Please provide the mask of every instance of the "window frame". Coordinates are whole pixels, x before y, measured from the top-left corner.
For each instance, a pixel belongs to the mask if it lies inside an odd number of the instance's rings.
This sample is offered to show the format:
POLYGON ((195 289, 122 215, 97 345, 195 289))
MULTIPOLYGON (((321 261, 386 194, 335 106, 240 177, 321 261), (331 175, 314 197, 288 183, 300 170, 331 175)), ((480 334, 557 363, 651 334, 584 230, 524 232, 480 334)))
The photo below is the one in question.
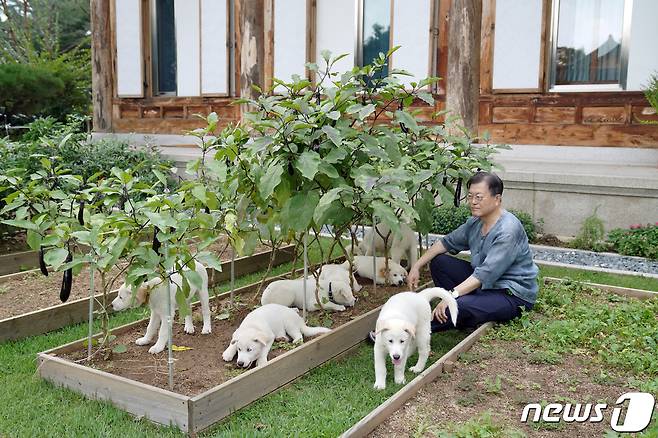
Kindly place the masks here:
MULTIPOLYGON (((430 9, 429 14, 428 53, 428 71, 425 73, 427 77, 438 76, 439 70, 438 64, 439 60, 438 48, 439 42, 439 25, 440 5, 444 0, 429 0, 430 9)), ((355 18, 355 22, 356 36, 354 46, 354 65, 362 68, 364 61, 363 57, 364 31, 363 25, 364 21, 365 0, 356 0, 355 5, 356 9, 355 18)), ((395 9, 395 4, 396 0, 389 0, 389 51, 394 45, 395 9)), ((439 92, 439 88, 438 84, 433 84, 423 88, 435 94, 439 92)), ((388 63, 388 76, 394 68, 395 53, 388 63)), ((418 80, 423 79, 419 76, 418 80)), ((314 28, 311 32, 315 32, 314 28)))
MULTIPOLYGON (((151 93, 153 97, 177 97, 177 90, 165 92, 160 92, 159 90, 158 45, 157 18, 157 0, 149 0, 150 26, 150 35, 151 57, 150 69, 151 69, 151 93)), ((174 19, 174 39, 175 35, 176 24, 174 19)), ((176 76, 176 88, 178 85, 178 79, 176 76)), ((175 43, 174 45, 174 53, 176 50, 175 43)))
POLYGON ((548 38, 549 42, 548 59, 548 92, 604 92, 625 91, 627 87, 627 83, 629 52, 631 30, 632 12, 633 0, 624 0, 624 15, 622 25, 621 60, 620 61, 620 78, 618 83, 612 84, 572 84, 556 85, 557 67, 556 63, 557 53, 557 38, 559 27, 559 18, 560 0, 553 0, 552 5, 549 25, 550 29, 548 38))

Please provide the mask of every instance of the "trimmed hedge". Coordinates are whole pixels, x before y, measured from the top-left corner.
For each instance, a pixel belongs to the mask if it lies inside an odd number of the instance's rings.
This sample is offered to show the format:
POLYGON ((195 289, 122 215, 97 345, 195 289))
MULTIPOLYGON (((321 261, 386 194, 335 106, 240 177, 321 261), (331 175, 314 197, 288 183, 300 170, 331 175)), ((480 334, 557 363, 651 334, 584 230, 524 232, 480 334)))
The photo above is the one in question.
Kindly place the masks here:
MULTIPOLYGON (((451 206, 442 206, 435 209, 433 214, 434 220, 432 232, 439 234, 447 234, 451 232, 467 221, 471 216, 470 209, 467 204, 463 204, 458 207, 451 206)), ((530 214, 519 210, 507 210, 515 215, 521 222, 530 242, 534 241, 537 236, 537 228, 530 214)))

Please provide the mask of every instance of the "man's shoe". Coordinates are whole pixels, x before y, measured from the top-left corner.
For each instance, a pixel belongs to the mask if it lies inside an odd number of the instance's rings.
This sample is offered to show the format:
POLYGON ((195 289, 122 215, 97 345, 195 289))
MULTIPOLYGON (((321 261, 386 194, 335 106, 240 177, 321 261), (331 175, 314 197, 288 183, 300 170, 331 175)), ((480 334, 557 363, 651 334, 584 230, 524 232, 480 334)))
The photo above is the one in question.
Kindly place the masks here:
POLYGON ((376 336, 374 331, 370 331, 368 334, 368 337, 366 338, 367 342, 374 345, 376 336))

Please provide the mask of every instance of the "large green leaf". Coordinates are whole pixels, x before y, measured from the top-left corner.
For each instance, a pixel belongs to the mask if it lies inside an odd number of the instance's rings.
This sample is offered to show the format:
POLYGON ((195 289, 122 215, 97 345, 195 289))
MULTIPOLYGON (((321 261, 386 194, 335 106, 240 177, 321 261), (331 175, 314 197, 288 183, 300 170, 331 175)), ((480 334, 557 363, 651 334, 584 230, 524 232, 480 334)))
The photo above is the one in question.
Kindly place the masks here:
POLYGON ((319 165, 319 172, 328 176, 331 178, 339 178, 339 174, 335 167, 330 164, 325 162, 321 162, 319 165))
POLYGON ((325 157, 323 158, 323 162, 333 164, 337 163, 343 160, 347 156, 347 152, 342 148, 337 147, 333 147, 325 157))
POLYGON ((335 145, 340 147, 342 143, 342 136, 339 130, 333 127, 328 125, 323 125, 322 130, 329 138, 335 145))
POLYGON ((152 212, 146 211, 144 213, 153 225, 164 231, 169 227, 177 227, 177 222, 171 215, 170 211, 158 212, 152 212))
POLYGON ((375 110, 375 105, 372 104, 368 104, 359 110, 358 118, 362 120, 365 119, 371 115, 375 110))
POLYGON ((345 189, 342 187, 338 187, 332 189, 323 195, 320 199, 317 206, 313 217, 317 225, 324 225, 320 220, 333 201, 339 199, 341 191, 345 189))
POLYGON ((52 266, 56 270, 64 263, 69 253, 67 249, 63 248, 54 248, 46 252, 44 256, 44 260, 46 264, 52 266))
POLYGON ((416 121, 414 117, 405 111, 399 110, 395 110, 395 116, 397 120, 405 125, 410 130, 415 133, 419 133, 419 128, 416 121))
POLYGON ((37 232, 32 230, 28 230, 27 233, 27 242, 30 248, 34 250, 38 250, 40 248, 41 244, 42 238, 41 234, 37 232))
POLYGON ((422 234, 426 234, 432 231, 433 225, 433 211, 436 207, 433 194, 426 189, 422 189, 415 203, 415 208, 418 214, 419 218, 416 225, 416 230, 422 234))
POLYGON ((277 185, 281 182, 281 176, 284 171, 284 167, 279 163, 272 163, 268 168, 266 172, 263 176, 260 181, 259 189, 262 199, 269 199, 277 185))
POLYGON ((34 223, 30 221, 26 220, 2 220, 1 223, 15 227, 29 230, 33 230, 37 231, 38 230, 38 226, 34 223))
POLYGON ((372 204, 374 214, 379 220, 379 222, 382 222, 389 226, 390 229, 394 232, 399 232, 399 219, 391 207, 387 205, 380 201, 374 201, 372 204))
POLYGON ((209 252, 202 252, 197 255, 197 259, 203 264, 207 267, 212 268, 220 272, 222 271, 222 263, 220 259, 214 254, 209 252))
POLYGON ((315 210, 319 201, 319 194, 316 192, 311 192, 309 193, 300 193, 291 198, 282 211, 282 219, 293 231, 300 232, 306 231, 309 227, 313 218, 315 210))
POLYGON ((303 177, 312 181, 318 171, 318 167, 321 161, 320 155, 314 151, 307 150, 299 156, 294 166, 301 172, 303 177))

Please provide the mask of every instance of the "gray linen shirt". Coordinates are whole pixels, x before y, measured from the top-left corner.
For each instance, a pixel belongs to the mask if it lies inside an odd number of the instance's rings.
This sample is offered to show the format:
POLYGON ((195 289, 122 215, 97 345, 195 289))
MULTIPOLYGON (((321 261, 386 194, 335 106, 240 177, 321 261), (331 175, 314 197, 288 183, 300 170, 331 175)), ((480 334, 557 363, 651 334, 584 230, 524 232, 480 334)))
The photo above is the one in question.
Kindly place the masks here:
POLYGON ((512 214, 503 209, 503 213, 485 237, 481 234, 483 223, 479 218, 471 217, 462 225, 442 239, 443 246, 452 253, 470 249, 471 253, 471 265, 475 271, 471 274, 482 283, 481 289, 508 289, 516 296, 530 303, 536 303, 538 288, 537 276, 538 269, 534 262, 525 231, 520 221, 512 214))

